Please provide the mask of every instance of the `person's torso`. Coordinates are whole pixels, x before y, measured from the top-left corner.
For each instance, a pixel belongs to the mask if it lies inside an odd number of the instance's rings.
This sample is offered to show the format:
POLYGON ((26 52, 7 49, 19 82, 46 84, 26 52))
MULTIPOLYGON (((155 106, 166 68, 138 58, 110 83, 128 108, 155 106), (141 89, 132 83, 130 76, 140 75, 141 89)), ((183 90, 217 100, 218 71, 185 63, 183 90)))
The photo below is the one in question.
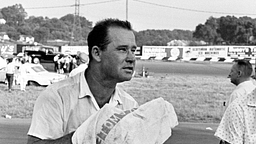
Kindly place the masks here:
POLYGON ((246 98, 239 98, 235 101, 233 101, 238 103, 238 104, 242 109, 244 116, 242 120, 243 122, 244 120, 244 129, 245 127, 244 134, 244 143, 247 144, 252 144, 256 143, 256 108, 256 90, 255 88, 254 93, 250 93, 246 98))
POLYGON ((229 104, 235 100, 237 98, 241 97, 245 97, 254 90, 255 87, 256 89, 256 85, 254 85, 252 81, 248 81, 244 82, 237 86, 235 90, 232 92, 230 97, 228 103, 229 104))
MULTIPOLYGON (((89 96, 80 97, 82 88, 80 85, 81 83, 77 81, 78 82, 71 82, 70 79, 65 82, 68 82, 67 86, 65 86, 58 90, 61 97, 63 104, 62 102, 63 108, 63 125, 64 133, 67 134, 71 132, 76 130, 79 126, 93 114, 97 112, 99 108, 96 101, 93 96, 89 96), (72 83, 74 84, 70 84, 70 82, 72 83)), ((136 101, 127 93, 119 88, 116 88, 116 92, 122 101, 122 105, 116 101, 111 99, 109 103, 123 110, 131 109, 138 106, 136 101)), ((81 73, 72 78, 73 80, 79 78, 84 73, 81 73)), ((83 85, 83 89, 88 89, 90 88, 85 88, 83 85)))
POLYGON ((6 69, 6 73, 9 74, 14 74, 15 72, 15 65, 13 63, 9 63, 8 65, 7 63, 6 69))

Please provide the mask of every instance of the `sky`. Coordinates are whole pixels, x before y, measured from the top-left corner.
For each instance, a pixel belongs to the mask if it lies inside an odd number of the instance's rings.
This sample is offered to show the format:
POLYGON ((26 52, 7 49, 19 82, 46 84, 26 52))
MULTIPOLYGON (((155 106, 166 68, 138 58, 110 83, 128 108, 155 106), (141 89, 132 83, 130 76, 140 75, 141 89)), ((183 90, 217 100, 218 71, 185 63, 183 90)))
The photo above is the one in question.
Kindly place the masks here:
MULTIPOLYGON (((178 29, 194 31, 198 24, 204 24, 210 16, 217 18, 229 15, 238 17, 247 16, 252 18, 256 18, 256 0, 80 0, 79 14, 95 24, 98 21, 107 18, 116 18, 130 21, 135 31, 140 31, 150 29, 162 30, 164 29, 171 30, 178 29)), ((17 4, 21 4, 29 16, 40 16, 52 18, 59 18, 68 14, 75 14, 75 9, 74 5, 76 0, 0 0, 1 2, 0 8, 11 6, 17 4)))

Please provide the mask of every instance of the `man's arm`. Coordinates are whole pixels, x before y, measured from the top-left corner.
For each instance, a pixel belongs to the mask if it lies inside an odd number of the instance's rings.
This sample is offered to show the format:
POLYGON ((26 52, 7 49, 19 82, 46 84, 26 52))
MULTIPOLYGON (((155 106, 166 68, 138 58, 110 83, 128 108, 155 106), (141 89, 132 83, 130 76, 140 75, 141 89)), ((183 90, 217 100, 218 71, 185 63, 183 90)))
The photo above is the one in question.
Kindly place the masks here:
POLYGON ((70 133, 66 135, 55 140, 43 140, 39 138, 32 136, 28 135, 28 139, 27 144, 72 144, 72 137, 74 133, 73 131, 72 133, 70 133))

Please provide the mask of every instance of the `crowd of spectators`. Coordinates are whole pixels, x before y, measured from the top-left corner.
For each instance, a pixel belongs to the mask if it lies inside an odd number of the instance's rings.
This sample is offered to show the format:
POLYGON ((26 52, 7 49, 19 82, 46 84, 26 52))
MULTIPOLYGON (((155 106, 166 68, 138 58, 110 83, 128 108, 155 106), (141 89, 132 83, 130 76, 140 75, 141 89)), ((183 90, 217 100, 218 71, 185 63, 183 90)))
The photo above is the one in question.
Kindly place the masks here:
POLYGON ((64 53, 65 54, 57 54, 54 58, 54 71, 60 74, 67 74, 71 72, 71 71, 77 67, 78 67, 78 62, 79 56, 81 52, 78 52, 77 55, 72 55, 64 53))

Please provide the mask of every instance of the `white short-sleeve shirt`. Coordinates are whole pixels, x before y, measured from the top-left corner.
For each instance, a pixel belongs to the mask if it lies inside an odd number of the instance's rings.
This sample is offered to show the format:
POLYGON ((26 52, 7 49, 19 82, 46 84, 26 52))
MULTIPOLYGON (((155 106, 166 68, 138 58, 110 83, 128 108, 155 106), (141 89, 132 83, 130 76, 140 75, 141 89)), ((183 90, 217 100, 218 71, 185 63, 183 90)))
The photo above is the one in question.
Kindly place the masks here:
MULTIPOLYGON (((89 88, 83 73, 79 73, 73 77, 68 78, 65 80, 51 85, 47 87, 45 91, 42 92, 36 101, 34 108, 31 125, 28 132, 28 135, 37 137, 41 139, 56 139, 74 131, 86 120, 93 114, 100 109, 89 88)), ((115 91, 110 100, 109 104, 113 105, 121 109, 125 110, 134 108, 138 107, 138 103, 127 93, 123 90, 118 87, 116 87, 115 91)))
POLYGON ((256 144, 256 89, 254 89, 254 91, 245 97, 242 97, 238 98, 231 103, 226 110, 222 119, 216 131, 215 136, 232 144, 256 144))

